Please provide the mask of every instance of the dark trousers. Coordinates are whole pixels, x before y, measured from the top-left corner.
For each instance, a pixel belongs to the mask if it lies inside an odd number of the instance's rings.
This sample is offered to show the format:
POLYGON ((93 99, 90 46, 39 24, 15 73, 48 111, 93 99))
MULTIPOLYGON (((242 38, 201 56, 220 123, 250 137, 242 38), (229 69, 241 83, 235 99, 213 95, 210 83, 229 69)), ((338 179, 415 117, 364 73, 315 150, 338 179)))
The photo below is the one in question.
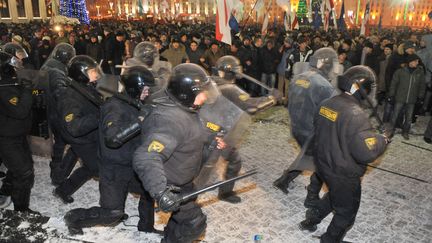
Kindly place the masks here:
POLYGON ((125 203, 128 192, 132 192, 140 194, 140 198, 138 208, 140 219, 137 227, 141 230, 148 230, 153 229, 154 223, 154 202, 150 195, 142 188, 141 184, 137 179, 133 170, 132 166, 110 165, 105 165, 105 164, 100 167, 99 175, 100 174, 99 188, 100 192, 100 206, 108 211, 119 211, 122 215, 124 212, 125 203))
POLYGON ((393 113, 392 116, 391 123, 393 127, 396 127, 396 125, 399 114, 404 107, 404 121, 402 127, 402 132, 404 133, 408 133, 410 129, 412 119, 415 105, 413 104, 396 103, 394 107, 393 113))
POLYGON ((70 174, 76 163, 78 158, 71 148, 67 148, 66 154, 65 151, 66 143, 60 133, 54 128, 52 128, 54 139, 53 148, 52 159, 50 163, 51 172, 50 177, 51 175, 51 180, 55 183, 60 183, 64 181, 70 174))
POLYGON ((88 144, 71 144, 72 149, 75 154, 83 161, 81 167, 72 172, 68 179, 65 180, 57 189, 61 191, 66 195, 71 195, 77 190, 86 182, 93 177, 99 176, 98 175, 99 159, 97 155, 98 147, 97 143, 92 143, 88 144))
POLYGON ((341 242, 345 234, 355 222, 356 215, 360 205, 361 193, 361 185, 360 178, 351 178, 330 174, 325 174, 321 173, 320 176, 328 186, 329 192, 321 199, 317 208, 319 213, 312 220, 318 223, 334 210, 334 215, 331 222, 328 227, 326 233, 321 238, 321 242, 341 242))
MULTIPOLYGON (((172 213, 167 225, 164 231, 164 242, 169 243, 189 243, 197 239, 205 230, 207 225, 206 222, 207 217, 203 213, 201 209, 197 203, 196 205, 196 198, 181 204, 178 210, 172 213)), ((187 185, 182 188, 182 193, 186 193, 193 190, 192 185, 187 185)))
MULTIPOLYGON (((222 156, 228 163, 225 175, 225 179, 230 179, 237 176, 239 173, 241 169, 241 164, 242 166, 241 159, 240 154, 239 154, 237 149, 233 147, 229 147, 229 148, 222 151, 222 156)), ((220 193, 227 193, 232 191, 234 187, 234 182, 233 182, 220 187, 219 189, 220 193)))
POLYGON ((7 176, 0 191, 1 194, 10 195, 13 203, 14 203, 14 210, 26 210, 29 206, 31 189, 34 183, 34 173, 32 156, 26 136, 20 136, 16 137, 0 137, 0 156, 7 169, 8 169, 7 176))
POLYGON ((427 138, 432 139, 432 117, 429 121, 428 125, 424 134, 424 137, 427 138))

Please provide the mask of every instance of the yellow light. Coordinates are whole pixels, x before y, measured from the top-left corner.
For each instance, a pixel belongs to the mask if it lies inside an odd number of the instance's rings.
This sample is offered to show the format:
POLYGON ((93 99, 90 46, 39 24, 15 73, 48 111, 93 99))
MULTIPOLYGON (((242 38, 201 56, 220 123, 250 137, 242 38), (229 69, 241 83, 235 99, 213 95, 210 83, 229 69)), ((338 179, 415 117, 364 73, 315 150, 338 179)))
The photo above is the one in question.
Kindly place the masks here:
POLYGON ((396 16, 396 20, 399 20, 399 12, 396 16))
POLYGON ((58 32, 62 30, 62 27, 60 25, 56 25, 55 27, 54 25, 54 30, 58 32))
POLYGON ((412 15, 409 15, 409 21, 412 21, 412 17, 413 19, 412 15))
POLYGON ((373 21, 374 20, 375 20, 376 17, 374 13, 372 16, 373 21))
POLYGON ((426 19, 426 15, 423 15, 422 20, 423 21, 427 20, 426 19))

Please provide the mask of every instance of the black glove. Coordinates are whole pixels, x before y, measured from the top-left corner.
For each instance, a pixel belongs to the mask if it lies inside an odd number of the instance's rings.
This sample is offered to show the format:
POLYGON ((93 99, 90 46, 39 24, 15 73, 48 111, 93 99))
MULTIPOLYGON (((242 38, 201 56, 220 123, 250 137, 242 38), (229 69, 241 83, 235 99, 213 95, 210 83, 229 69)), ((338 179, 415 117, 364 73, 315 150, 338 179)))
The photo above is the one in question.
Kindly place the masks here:
POLYGON ((387 102, 390 104, 394 104, 394 97, 392 96, 387 98, 387 102))
POLYGON ((179 207, 181 202, 180 200, 181 198, 179 192, 180 192, 180 188, 174 186, 170 186, 162 192, 160 192, 156 198, 159 207, 162 211, 166 212, 170 212, 177 211, 179 207))

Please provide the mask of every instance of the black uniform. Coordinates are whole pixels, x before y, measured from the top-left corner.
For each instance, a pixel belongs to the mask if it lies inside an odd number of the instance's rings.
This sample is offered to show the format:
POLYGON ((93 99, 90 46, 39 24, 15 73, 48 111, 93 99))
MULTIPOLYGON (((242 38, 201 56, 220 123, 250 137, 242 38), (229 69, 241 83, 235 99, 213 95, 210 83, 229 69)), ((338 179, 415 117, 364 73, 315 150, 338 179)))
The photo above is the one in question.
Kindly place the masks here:
POLYGON ((326 232, 321 238, 321 242, 340 242, 343 238, 346 232, 354 223, 357 212, 360 204, 361 190, 360 178, 365 172, 367 164, 373 162, 377 157, 383 153, 386 147, 386 142, 384 136, 375 133, 368 119, 368 115, 361 108, 358 101, 354 96, 344 93, 323 102, 318 113, 315 117, 315 139, 314 143, 315 151, 315 162, 320 176, 328 186, 330 192, 320 202, 318 206, 318 213, 313 215, 312 220, 318 223, 332 211, 336 212, 326 232))
MULTIPOLYGON (((61 98, 58 102, 57 107, 57 111, 61 118, 61 131, 64 136, 66 142, 71 145, 72 149, 77 156, 81 158, 83 165, 72 173, 69 178, 62 183, 56 190, 57 193, 64 196, 70 196, 88 180, 92 177, 98 176, 98 171, 99 159, 97 154, 98 148, 98 136, 97 131, 99 123, 99 110, 97 106, 88 100, 86 98, 71 87, 67 87, 61 98)), ((98 97, 96 90, 90 86, 82 87, 90 92, 93 96, 98 97)))
MULTIPOLYGON (((202 159, 202 154, 206 138, 204 129, 201 124, 198 115, 194 113, 186 111, 167 99, 158 105, 146 119, 142 127, 142 143, 134 154, 133 163, 134 168, 145 188, 153 198, 157 198, 159 194, 165 190, 169 185, 180 187, 182 192, 186 192, 193 189, 192 182, 199 172, 202 159)), ((165 238, 166 242, 189 242, 199 237, 206 228, 206 218, 201 209, 195 202, 195 199, 181 204, 178 210, 172 213, 171 217, 165 229, 165 238)))
MULTIPOLYGON (((31 116, 32 98, 32 91, 21 86, 15 86, 11 87, 0 87, 0 156, 8 170, 6 179, 8 183, 4 183, 0 191, 0 194, 11 196, 16 211, 25 211, 29 210, 29 206, 31 189, 34 183, 34 173, 32 156, 27 139, 27 135, 30 131, 32 122, 31 116)), ((15 79, 3 77, 1 83, 7 84, 16 82, 15 79)))
POLYGON ((120 219, 123 215, 125 202, 128 191, 130 191, 141 194, 139 205, 140 220, 137 227, 141 231, 152 231, 154 223, 154 204, 153 200, 148 193, 144 191, 133 170, 132 163, 133 153, 140 144, 141 137, 139 135, 121 146, 120 148, 114 149, 107 147, 104 142, 108 137, 109 139, 130 126, 129 124, 140 123, 139 117, 139 111, 134 107, 114 97, 107 99, 105 104, 101 107, 101 118, 99 127, 100 153, 102 163, 100 169, 100 179, 99 183, 100 195, 100 204, 103 209, 106 209, 112 213, 114 222, 120 219))
POLYGON ((49 125, 54 137, 52 159, 50 164, 51 172, 51 179, 54 184, 59 184, 67 178, 77 161, 77 157, 70 148, 64 154, 64 150, 67 144, 61 132, 62 117, 57 113, 56 107, 59 99, 61 99, 61 94, 66 91, 67 85, 66 81, 67 77, 67 66, 55 59, 51 58, 42 66, 41 70, 47 71, 49 75, 49 85, 46 92, 47 106, 47 116, 49 125))

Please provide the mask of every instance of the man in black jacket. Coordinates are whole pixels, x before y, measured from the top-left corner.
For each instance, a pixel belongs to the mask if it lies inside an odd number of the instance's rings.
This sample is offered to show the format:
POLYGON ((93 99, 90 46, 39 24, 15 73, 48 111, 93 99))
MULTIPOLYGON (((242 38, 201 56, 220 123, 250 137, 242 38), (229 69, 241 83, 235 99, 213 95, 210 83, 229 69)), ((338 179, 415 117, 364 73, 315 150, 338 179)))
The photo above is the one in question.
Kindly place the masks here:
POLYGON ((309 208, 306 213, 306 219, 300 223, 300 228, 304 230, 315 231, 317 226, 330 212, 335 211, 334 216, 325 234, 321 235, 321 242, 341 242, 345 234, 353 224, 360 204, 361 190, 360 178, 365 174, 367 164, 372 162, 385 151, 386 145, 389 141, 386 136, 375 133, 368 119, 368 114, 361 109, 360 102, 364 96, 371 88, 376 79, 372 70, 364 66, 356 66, 351 68, 338 78, 338 86, 343 93, 327 100, 322 103, 315 117, 315 139, 314 143, 317 172, 327 185, 330 191, 320 201, 316 208, 309 208))
MULTIPOLYGON (((206 101, 207 97, 204 86, 209 82, 205 70, 196 64, 181 64, 173 69, 173 74, 167 89, 168 96, 158 100, 156 107, 142 125, 142 143, 136 151, 133 160, 133 166, 144 187, 158 203, 159 208, 165 211, 173 211, 165 229, 163 242, 190 242, 198 238, 204 231, 206 227, 206 217, 199 206, 195 203, 195 199, 184 202, 180 202, 179 192, 186 193, 193 190, 193 181, 200 170, 204 146, 207 136, 196 112, 202 104, 206 101)), ((223 144, 219 144, 217 148, 223 148, 223 144)))
POLYGON ((48 59, 41 69, 48 72, 49 78, 49 84, 45 94, 47 99, 47 114, 48 122, 54 138, 52 150, 52 159, 50 163, 51 172, 50 175, 52 183, 57 186, 63 182, 68 177, 74 166, 78 158, 70 148, 64 153, 65 148, 67 144, 62 133, 61 122, 62 119, 57 112, 57 105, 63 94, 67 88, 67 64, 75 55, 75 49, 69 44, 65 43, 61 43, 56 46, 48 59))
POLYGON ((101 72, 97 63, 89 57, 80 55, 73 58, 68 65, 68 73, 73 80, 62 95, 62 99, 59 99, 57 106, 57 111, 62 119, 61 123, 62 133, 65 137, 66 142, 70 144, 75 154, 82 159, 83 165, 72 173, 69 178, 62 183, 55 189, 54 194, 62 199, 64 203, 70 203, 74 201, 71 195, 83 185, 88 180, 93 177, 98 176, 99 159, 97 155, 98 146, 97 131, 99 123, 99 109, 98 104, 101 104, 100 98, 95 89, 94 84, 99 77, 101 72))
POLYGON ((14 205, 14 210, 32 212, 29 208, 31 189, 34 183, 34 173, 32 156, 27 139, 27 134, 30 132, 32 120, 31 116, 32 98, 32 94, 31 90, 21 85, 13 86, 17 82, 17 78, 15 70, 20 62, 17 58, 4 52, 0 52, 0 84, 5 85, 11 84, 12 86, 0 87, 0 156, 4 164, 8 170, 7 175, 9 179, 8 183, 3 183, 2 187, 0 190, 0 195, 3 199, 8 196, 10 196, 14 205))
POLYGON ((157 91, 157 85, 152 73, 146 68, 142 66, 135 66, 127 69, 122 76, 122 82, 126 91, 123 95, 131 100, 141 105, 141 110, 116 96, 109 97, 101 107, 101 114, 99 126, 100 154, 102 162, 99 172, 100 207, 93 207, 89 209, 80 208, 69 211, 65 217, 66 224, 70 227, 77 229, 99 225, 111 226, 119 223, 121 219, 125 217, 124 211, 126 198, 129 191, 141 194, 138 208, 140 219, 138 225, 138 230, 146 232, 156 232, 153 227, 154 223, 154 202, 148 193, 144 191, 133 170, 132 165, 132 156, 136 149, 140 144, 140 136, 133 136, 141 134, 139 128, 142 121, 151 110, 151 106, 147 105, 143 106, 141 102, 149 96, 149 94, 157 91), (125 134, 132 130, 130 126, 138 128, 136 132, 129 136, 121 136, 118 134, 125 134))

